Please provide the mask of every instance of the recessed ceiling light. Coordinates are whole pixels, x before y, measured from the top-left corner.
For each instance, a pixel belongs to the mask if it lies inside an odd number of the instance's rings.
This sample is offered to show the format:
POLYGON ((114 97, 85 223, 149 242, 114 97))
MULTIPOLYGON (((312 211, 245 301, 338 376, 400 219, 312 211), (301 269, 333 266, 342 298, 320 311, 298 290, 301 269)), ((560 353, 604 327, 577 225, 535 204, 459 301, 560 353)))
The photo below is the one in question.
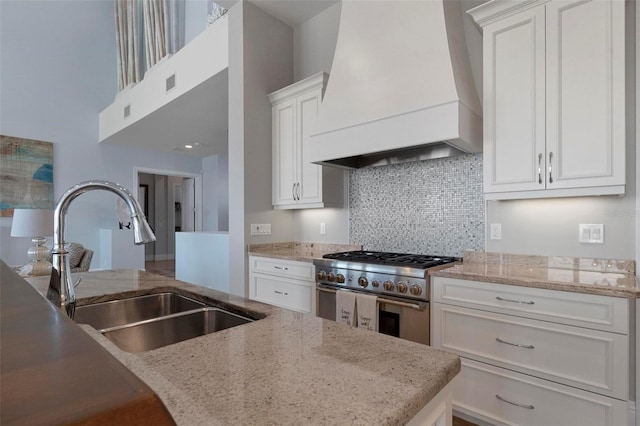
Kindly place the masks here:
POLYGON ((193 148, 193 146, 188 144, 187 145, 186 143, 185 148, 189 149, 193 148))

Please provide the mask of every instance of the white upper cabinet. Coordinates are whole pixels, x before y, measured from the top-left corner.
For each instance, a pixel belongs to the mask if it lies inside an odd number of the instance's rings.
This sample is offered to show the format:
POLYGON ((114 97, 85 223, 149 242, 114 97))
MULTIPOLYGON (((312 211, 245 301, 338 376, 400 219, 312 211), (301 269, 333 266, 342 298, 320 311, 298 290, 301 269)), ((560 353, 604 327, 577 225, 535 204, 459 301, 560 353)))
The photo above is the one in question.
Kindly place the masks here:
POLYGON ((309 162, 305 151, 316 120, 323 93, 328 77, 327 73, 320 73, 279 90, 269 95, 272 104, 273 128, 273 206, 277 209, 317 208, 342 205, 344 190, 344 170, 320 166, 309 162))
POLYGON ((593 0, 490 2, 469 12, 484 29, 484 191, 487 199, 502 199, 624 194, 625 184, 625 25, 623 0, 593 0))

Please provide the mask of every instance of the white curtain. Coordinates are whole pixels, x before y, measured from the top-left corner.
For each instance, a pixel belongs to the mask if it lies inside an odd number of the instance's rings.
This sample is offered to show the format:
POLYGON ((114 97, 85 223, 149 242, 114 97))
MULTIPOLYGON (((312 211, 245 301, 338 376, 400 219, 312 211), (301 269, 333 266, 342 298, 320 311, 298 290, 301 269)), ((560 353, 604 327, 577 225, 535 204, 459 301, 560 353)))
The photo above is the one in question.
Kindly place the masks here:
POLYGON ((145 71, 151 68, 168 54, 172 54, 178 51, 184 44, 184 0, 115 0, 116 33, 118 53, 118 71, 119 91, 142 80, 145 71))
POLYGON ((119 91, 131 84, 136 83, 141 80, 142 76, 140 39, 139 34, 140 30, 139 13, 139 4, 138 0, 115 0, 116 33, 118 52, 118 71, 119 91))
POLYGON ((182 17, 185 3, 181 0, 144 0, 143 4, 146 64, 148 70, 168 54, 172 54, 178 51, 182 47, 183 41, 183 28, 182 17))

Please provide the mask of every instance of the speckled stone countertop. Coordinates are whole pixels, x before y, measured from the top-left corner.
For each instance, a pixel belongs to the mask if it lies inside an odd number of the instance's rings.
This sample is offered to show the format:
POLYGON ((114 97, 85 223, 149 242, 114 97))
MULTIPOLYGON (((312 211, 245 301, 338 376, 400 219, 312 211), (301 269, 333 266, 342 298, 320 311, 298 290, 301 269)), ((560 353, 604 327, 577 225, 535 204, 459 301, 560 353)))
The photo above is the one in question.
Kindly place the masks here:
MULTIPOLYGON (((89 326, 82 327, 119 360, 152 388, 161 398, 179 425, 331 425, 342 424, 365 425, 397 425, 406 423, 444 387, 461 370, 459 357, 426 346, 268 305, 140 271, 120 270, 83 273, 81 284, 77 287, 78 305, 109 300, 125 295, 147 294, 172 289, 199 299, 210 300, 232 310, 261 320, 142 353, 125 353, 89 326)), ((30 283, 44 294, 47 287, 47 278, 29 278, 30 283)))
POLYGON ((640 298, 640 287, 635 275, 635 261, 621 260, 562 257, 532 256, 466 251, 463 255, 463 264, 432 272, 432 276, 453 278, 493 283, 504 284, 618 297, 640 298))
POLYGON ((321 258, 324 254, 347 251, 358 250, 362 249, 362 245, 336 244, 293 242, 285 242, 281 243, 251 244, 248 248, 249 255, 277 258, 290 260, 311 262, 317 258, 321 258))

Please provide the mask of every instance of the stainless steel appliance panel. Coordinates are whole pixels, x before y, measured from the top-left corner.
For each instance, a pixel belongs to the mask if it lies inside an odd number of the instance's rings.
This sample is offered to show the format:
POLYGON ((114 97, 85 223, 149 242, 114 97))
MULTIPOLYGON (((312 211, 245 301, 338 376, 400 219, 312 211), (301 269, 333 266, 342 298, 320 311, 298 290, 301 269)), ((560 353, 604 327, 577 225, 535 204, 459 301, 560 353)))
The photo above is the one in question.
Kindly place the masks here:
MULTIPOLYGON (((384 297, 378 297, 379 319, 378 324, 379 332, 423 344, 429 344, 430 334, 430 311, 428 302, 407 301, 384 297)), ((330 320, 335 321, 336 317, 336 294, 337 289, 322 285, 317 285, 316 312, 317 316, 330 320)))

